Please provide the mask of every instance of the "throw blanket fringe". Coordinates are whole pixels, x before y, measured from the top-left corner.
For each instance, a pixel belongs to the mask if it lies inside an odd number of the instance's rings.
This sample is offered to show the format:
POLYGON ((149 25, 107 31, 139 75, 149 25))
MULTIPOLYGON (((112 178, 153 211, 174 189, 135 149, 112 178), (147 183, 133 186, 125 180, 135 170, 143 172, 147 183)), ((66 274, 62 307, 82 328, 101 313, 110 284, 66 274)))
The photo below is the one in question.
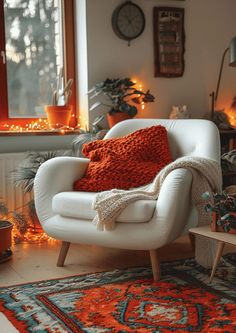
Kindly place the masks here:
MULTIPOLYGON (((199 226, 209 224, 210 220, 209 213, 206 212, 204 208, 205 203, 202 197, 202 193, 207 192, 217 192, 221 191, 222 181, 221 169, 219 163, 213 160, 200 157, 189 156, 185 157, 182 157, 169 164, 160 171, 151 183, 142 187, 129 190, 122 190, 114 189, 109 191, 105 191, 97 194, 94 201, 93 206, 97 213, 92 223, 96 225, 98 230, 113 230, 115 226, 115 222, 120 213, 131 203, 137 200, 157 200, 162 185, 165 179, 170 172, 178 168, 184 168, 189 170, 192 174, 191 199, 197 210, 199 219, 198 224, 199 226)), ((199 239, 196 244, 201 243, 197 246, 198 250, 204 246, 205 255, 207 252, 212 257, 213 251, 212 246, 209 246, 209 240, 207 243, 199 239)), ((212 258, 211 257, 206 265, 206 258, 204 258, 205 266, 209 267, 212 262, 212 258)), ((198 263, 202 264, 202 260, 200 258, 198 263)), ((197 256, 204 257, 204 255, 197 255, 197 256)))

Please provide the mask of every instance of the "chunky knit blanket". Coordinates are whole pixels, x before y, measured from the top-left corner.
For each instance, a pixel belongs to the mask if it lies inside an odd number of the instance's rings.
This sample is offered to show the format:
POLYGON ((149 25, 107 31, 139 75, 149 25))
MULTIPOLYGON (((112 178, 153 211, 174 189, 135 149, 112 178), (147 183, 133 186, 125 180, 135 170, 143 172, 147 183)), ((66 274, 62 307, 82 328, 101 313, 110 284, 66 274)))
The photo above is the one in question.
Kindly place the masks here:
POLYGON ((131 188, 136 188, 150 183, 159 171, 173 160, 169 148, 167 132, 166 128, 160 125, 139 129, 123 137, 92 141, 84 145, 82 152, 90 161, 84 176, 74 182, 74 191, 99 192, 109 190, 113 188, 127 190, 131 188))
MULTIPOLYGON (((152 183, 142 187, 129 190, 119 190, 115 189, 108 191, 101 192, 96 195, 93 207, 97 212, 93 222, 97 227, 98 230, 110 230, 114 229, 116 220, 120 213, 131 203, 137 200, 141 200, 145 199, 150 200, 157 200, 162 185, 167 175, 172 171, 178 168, 184 168, 189 170, 192 174, 191 199, 198 212, 198 226, 209 224, 210 220, 209 215, 204 208, 205 203, 202 198, 202 193, 207 192, 217 192, 221 191, 222 181, 221 169, 219 163, 213 160, 200 157, 188 156, 186 157, 182 157, 169 164, 165 167, 157 174, 152 183)), ((209 241, 204 243, 204 252, 212 252, 212 245, 209 247, 209 241)), ((201 259, 197 260, 205 266, 211 266, 213 253, 209 257, 208 262, 203 263, 201 259)), ((207 259, 205 255, 200 255, 205 262, 207 259)), ((198 244, 197 248, 201 249, 202 245, 198 244)), ((200 238, 197 243, 203 243, 200 238)))

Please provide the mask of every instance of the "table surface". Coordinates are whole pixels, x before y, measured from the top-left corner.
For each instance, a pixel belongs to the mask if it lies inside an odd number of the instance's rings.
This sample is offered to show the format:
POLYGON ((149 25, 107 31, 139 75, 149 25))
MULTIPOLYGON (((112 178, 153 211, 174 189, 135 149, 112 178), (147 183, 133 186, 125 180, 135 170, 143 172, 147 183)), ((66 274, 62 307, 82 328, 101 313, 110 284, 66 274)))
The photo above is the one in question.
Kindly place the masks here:
POLYGON ((200 235, 208 238, 213 239, 224 242, 229 244, 236 245, 236 234, 232 234, 221 232, 215 232, 211 231, 211 226, 209 225, 205 226, 199 227, 189 229, 189 232, 193 234, 200 235))

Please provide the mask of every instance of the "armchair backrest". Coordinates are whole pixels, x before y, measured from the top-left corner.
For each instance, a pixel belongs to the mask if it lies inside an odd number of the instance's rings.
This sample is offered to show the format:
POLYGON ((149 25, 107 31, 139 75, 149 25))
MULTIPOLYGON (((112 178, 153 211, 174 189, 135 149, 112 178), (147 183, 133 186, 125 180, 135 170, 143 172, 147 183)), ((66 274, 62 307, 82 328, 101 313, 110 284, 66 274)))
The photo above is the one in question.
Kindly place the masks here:
POLYGON ((208 158, 218 161, 220 161, 220 138, 218 129, 214 123, 208 120, 194 119, 180 119, 176 120, 162 119, 131 119, 129 120, 123 121, 111 128, 104 138, 105 139, 124 136, 141 128, 148 127, 155 125, 162 125, 167 129, 169 142, 172 155, 174 159, 184 156, 196 156, 208 158))

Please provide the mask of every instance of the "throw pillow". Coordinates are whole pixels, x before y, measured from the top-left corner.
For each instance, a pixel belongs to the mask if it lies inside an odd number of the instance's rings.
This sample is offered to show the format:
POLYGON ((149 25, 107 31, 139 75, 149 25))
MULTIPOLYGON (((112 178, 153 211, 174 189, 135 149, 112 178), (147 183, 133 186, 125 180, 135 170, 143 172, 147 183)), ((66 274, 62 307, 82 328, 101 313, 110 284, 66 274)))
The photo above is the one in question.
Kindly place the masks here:
POLYGON ((138 130, 124 137, 93 141, 83 146, 83 154, 90 159, 90 161, 85 176, 74 183, 74 189, 78 191, 88 191, 95 192, 113 189, 113 188, 122 189, 128 189, 141 186, 150 183, 156 175, 165 165, 169 164, 172 160, 168 144, 167 132, 164 126, 159 125, 138 130))

